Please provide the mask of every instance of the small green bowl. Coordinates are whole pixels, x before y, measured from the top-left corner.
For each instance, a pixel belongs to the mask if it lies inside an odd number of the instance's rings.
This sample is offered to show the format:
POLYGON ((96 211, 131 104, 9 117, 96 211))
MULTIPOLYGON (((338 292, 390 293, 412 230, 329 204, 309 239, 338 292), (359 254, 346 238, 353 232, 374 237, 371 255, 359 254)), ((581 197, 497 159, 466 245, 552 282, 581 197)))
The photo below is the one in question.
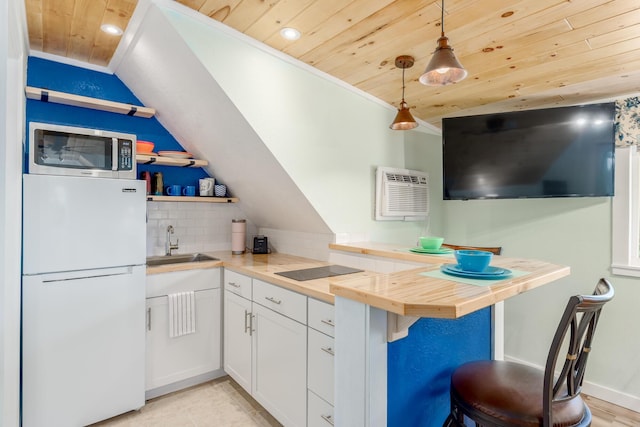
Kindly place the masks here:
POLYGON ((419 241, 422 248, 425 249, 436 250, 440 249, 441 246, 444 241, 443 237, 428 236, 426 237, 419 237, 419 241))

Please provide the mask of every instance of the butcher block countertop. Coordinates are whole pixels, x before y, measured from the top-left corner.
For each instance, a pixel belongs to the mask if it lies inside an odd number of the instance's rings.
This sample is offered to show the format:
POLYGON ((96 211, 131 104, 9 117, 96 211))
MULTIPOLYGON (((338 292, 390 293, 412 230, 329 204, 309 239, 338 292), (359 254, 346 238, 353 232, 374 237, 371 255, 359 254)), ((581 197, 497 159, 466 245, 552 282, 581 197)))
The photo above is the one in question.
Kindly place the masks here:
POLYGON ((171 264, 154 267, 147 267, 147 274, 154 274, 198 268, 210 268, 221 267, 284 287, 317 299, 333 304, 334 296, 330 291, 330 284, 339 283, 356 278, 364 278, 378 275, 379 274, 367 271, 339 276, 303 281, 296 281, 274 273, 332 265, 331 263, 285 254, 276 253, 255 255, 250 253, 238 255, 232 255, 230 251, 221 251, 219 252, 208 252, 206 254, 220 259, 217 261, 210 261, 194 263, 171 264))
POLYGON ((393 259, 425 263, 424 267, 388 274, 368 271, 305 281, 298 281, 274 274, 280 272, 325 266, 331 263, 279 253, 264 255, 232 255, 229 251, 206 253, 221 260, 147 268, 147 274, 196 268, 223 267, 333 304, 336 295, 376 307, 399 315, 440 318, 457 318, 569 275, 570 271, 568 267, 537 260, 512 258, 494 255, 491 265, 517 271, 526 274, 494 282, 490 285, 480 286, 456 281, 456 277, 428 277, 421 274, 439 270, 440 264, 453 262, 450 257, 424 255, 403 251, 400 245, 367 243, 335 244, 330 245, 331 250, 377 256, 393 259))
POLYGON ((437 255, 415 254, 398 245, 381 244, 370 242, 344 244, 331 244, 329 249, 390 258, 398 260, 413 261, 423 260, 429 266, 387 274, 379 274, 373 277, 354 280, 330 286, 330 291, 335 295, 358 301, 400 315, 439 318, 457 318, 569 275, 571 268, 537 260, 494 256, 490 265, 516 271, 527 274, 493 282, 487 286, 467 284, 452 276, 442 278, 426 277, 422 273, 438 271, 443 263, 455 263, 454 258, 437 255))

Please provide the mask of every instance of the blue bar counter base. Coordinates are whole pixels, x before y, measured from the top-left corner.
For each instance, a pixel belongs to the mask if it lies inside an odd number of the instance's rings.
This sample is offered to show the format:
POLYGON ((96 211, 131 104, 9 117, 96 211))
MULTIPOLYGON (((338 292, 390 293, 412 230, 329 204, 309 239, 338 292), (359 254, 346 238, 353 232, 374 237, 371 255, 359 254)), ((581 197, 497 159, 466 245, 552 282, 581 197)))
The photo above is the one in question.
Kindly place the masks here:
POLYGON ((410 327, 408 337, 388 343, 388 378, 387 427, 441 427, 449 412, 449 397, 450 377, 455 368, 464 363, 475 360, 490 360, 492 355, 491 346, 491 308, 485 308, 454 320, 448 319, 422 318, 410 327))

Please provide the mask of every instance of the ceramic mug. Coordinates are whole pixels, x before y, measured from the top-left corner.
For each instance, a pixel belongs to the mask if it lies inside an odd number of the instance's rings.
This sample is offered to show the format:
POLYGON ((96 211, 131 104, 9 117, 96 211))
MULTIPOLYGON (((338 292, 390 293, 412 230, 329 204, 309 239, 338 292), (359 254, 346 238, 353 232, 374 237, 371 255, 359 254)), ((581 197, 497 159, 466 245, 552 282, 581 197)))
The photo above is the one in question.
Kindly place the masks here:
POLYGON ((199 180, 199 195, 202 196, 213 196, 214 194, 214 185, 215 181, 214 178, 204 178, 199 180))
POLYGON ((182 190, 182 195, 185 196, 195 196, 196 194, 196 188, 195 186, 187 185, 189 186, 185 186, 182 190))
POLYGON ((226 190, 226 185, 217 184, 214 186, 215 192, 215 196, 218 197, 225 197, 227 189, 226 190))
POLYGON ((167 195, 172 196, 178 196, 182 195, 182 187, 179 185, 175 184, 173 185, 167 186, 165 190, 167 195))

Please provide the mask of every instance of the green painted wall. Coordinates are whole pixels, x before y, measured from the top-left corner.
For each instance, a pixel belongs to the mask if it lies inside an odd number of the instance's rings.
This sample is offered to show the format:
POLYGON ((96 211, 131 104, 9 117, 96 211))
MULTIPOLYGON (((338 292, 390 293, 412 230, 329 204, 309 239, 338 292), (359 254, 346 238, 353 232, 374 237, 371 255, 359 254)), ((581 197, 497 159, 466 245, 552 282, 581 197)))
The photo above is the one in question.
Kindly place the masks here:
POLYGON ((392 131, 388 127, 395 115, 395 110, 349 90, 335 82, 310 71, 304 65, 286 60, 269 50, 257 48, 255 44, 230 35, 207 23, 195 20, 171 10, 164 10, 166 15, 185 41, 257 133, 334 233, 343 233, 367 235, 373 240, 392 241, 401 238, 414 243, 424 228, 424 222, 378 222, 373 220, 373 211, 375 191, 375 170, 377 166, 405 167, 404 132, 392 131))
MULTIPOLYGON (((571 275, 555 282, 508 300, 505 304, 505 355, 544 367, 553 334, 569 296, 581 293, 591 293, 600 277, 608 278, 615 287, 616 297, 604 309, 590 356, 586 381, 623 393, 640 398, 640 366, 637 362, 640 346, 636 325, 640 323, 640 310, 636 307, 640 297, 640 279, 615 276, 610 274, 611 252, 611 198, 573 198, 506 200, 442 201, 441 187, 439 197, 432 197, 432 224, 452 243, 494 246, 502 246, 504 256, 534 258, 571 267, 571 275)), ((419 158, 423 160, 425 169, 434 170, 441 176, 441 144, 423 145, 419 158)), ((437 185, 442 185, 439 177, 437 185)))

